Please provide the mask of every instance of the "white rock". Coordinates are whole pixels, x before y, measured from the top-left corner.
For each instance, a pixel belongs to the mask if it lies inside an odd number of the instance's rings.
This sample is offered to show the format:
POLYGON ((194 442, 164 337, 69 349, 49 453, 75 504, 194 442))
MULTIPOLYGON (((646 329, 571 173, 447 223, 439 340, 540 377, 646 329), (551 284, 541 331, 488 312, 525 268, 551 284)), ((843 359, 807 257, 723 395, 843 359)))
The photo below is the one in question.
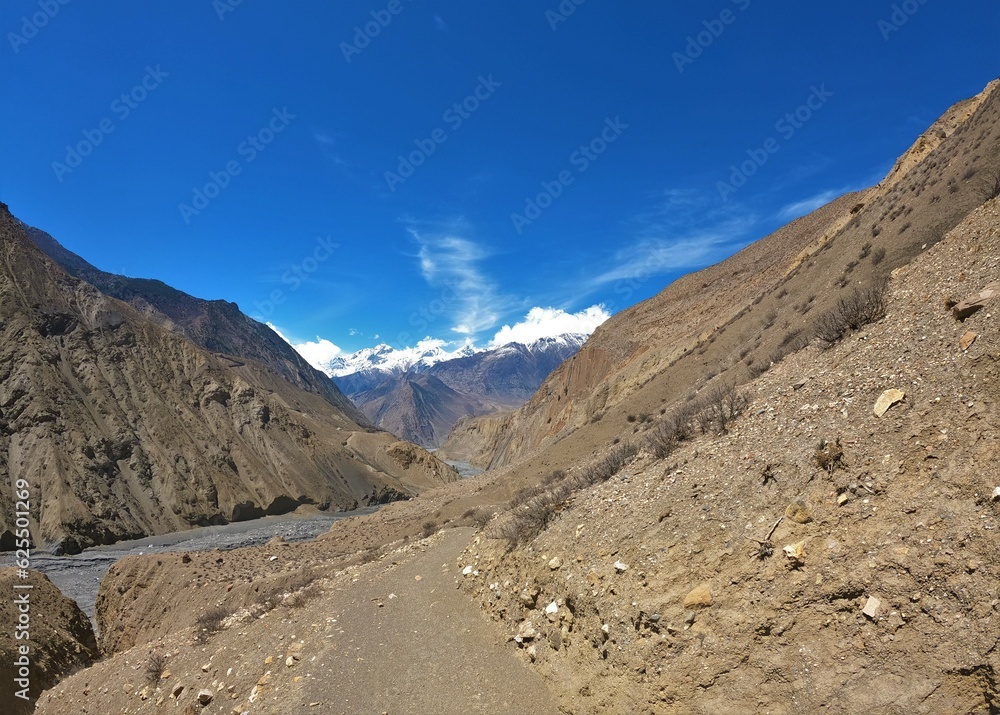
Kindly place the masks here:
POLYGON ((546 614, 551 615, 557 613, 559 609, 559 607, 556 601, 552 601, 551 603, 547 605, 545 609, 544 609, 546 614))
POLYGON ((211 690, 203 689, 198 692, 197 696, 198 702, 204 705, 209 704, 212 700, 214 696, 211 690))
POLYGON ((467 576, 473 573, 473 568, 471 565, 467 565, 462 571, 462 575, 467 576))
POLYGON ((629 568, 626 564, 620 561, 616 561, 614 564, 614 567, 618 573, 623 573, 629 568))
POLYGON ((993 492, 992 497, 993 501, 1000 501, 1000 487, 996 487, 993 492))
POLYGON ((865 606, 862 611, 864 615, 871 619, 874 619, 881 604, 880 600, 873 596, 869 596, 865 606))

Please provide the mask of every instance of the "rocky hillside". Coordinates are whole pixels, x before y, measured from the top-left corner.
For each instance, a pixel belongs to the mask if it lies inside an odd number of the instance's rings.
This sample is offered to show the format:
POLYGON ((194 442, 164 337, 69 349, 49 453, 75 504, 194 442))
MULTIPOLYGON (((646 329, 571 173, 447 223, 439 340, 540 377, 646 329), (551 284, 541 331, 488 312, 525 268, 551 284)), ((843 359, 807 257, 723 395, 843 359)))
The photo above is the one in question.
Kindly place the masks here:
POLYGON ((125 277, 100 270, 76 254, 66 249, 48 233, 35 228, 24 226, 28 235, 36 245, 71 275, 89 283, 108 296, 127 302, 142 314, 162 326, 183 336, 198 346, 236 363, 246 360, 252 360, 267 366, 280 377, 305 390, 319 395, 360 424, 364 424, 364 419, 322 373, 311 366, 284 340, 267 326, 244 315, 236 304, 222 300, 209 301, 193 297, 157 280, 125 277))
POLYGON ((451 455, 494 467, 513 463, 568 438, 567 453, 584 453, 620 433, 627 419, 657 414, 664 405, 683 398, 718 374, 733 383, 743 383, 813 337, 815 319, 856 288, 877 281, 932 246, 982 201, 1000 167, 1000 82, 993 82, 982 94, 951 109, 914 144, 882 184, 842 198, 768 236, 720 264, 677 280, 656 296, 614 316, 596 331, 580 352, 555 371, 526 405, 511 414, 489 416, 463 425, 443 448, 451 455))
POLYGON ((640 449, 604 472, 596 488, 582 488, 595 464, 581 464, 512 502, 520 505, 496 518, 458 563, 468 566, 462 587, 507 629, 510 638, 549 680, 577 696, 573 713, 747 713, 996 713, 1000 704, 1000 606, 995 589, 1000 573, 1000 348, 1000 203, 999 198, 978 210, 890 279, 885 317, 827 349, 817 343, 798 351, 746 386, 741 414, 724 427, 714 422, 675 443, 664 443, 664 434, 676 434, 670 411, 627 438, 640 449))
POLYGON ((568 334, 539 340, 529 345, 514 343, 438 361, 418 361, 401 369, 391 364, 334 376, 333 380, 373 423, 403 439, 430 447, 439 447, 460 420, 518 407, 528 400, 552 371, 579 349, 586 339, 583 335, 568 334))
MULTIPOLYGON (((330 401, 337 391, 307 391, 285 380, 272 363, 215 354, 198 346, 125 303, 105 295, 90 284, 71 276, 33 244, 22 225, 2 206, 0 220, 0 475, 6 484, 20 477, 30 482, 34 543, 73 552, 95 544, 291 510, 304 501, 326 508, 349 508, 386 488, 407 494, 457 477, 452 469, 432 458, 418 461, 393 457, 404 452, 390 434, 372 432, 330 401)), ((10 529, 14 511, 9 490, 0 493, 0 532, 10 529)))

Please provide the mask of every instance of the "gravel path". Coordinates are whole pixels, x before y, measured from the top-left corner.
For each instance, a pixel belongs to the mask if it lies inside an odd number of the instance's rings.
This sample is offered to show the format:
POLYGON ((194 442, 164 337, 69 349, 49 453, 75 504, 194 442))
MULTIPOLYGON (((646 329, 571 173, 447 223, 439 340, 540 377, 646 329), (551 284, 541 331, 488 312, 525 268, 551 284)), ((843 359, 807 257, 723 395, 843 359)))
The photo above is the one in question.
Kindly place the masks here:
POLYGON ((346 587, 339 601, 345 605, 335 617, 325 644, 309 667, 316 677, 301 680, 298 693, 286 698, 286 713, 303 713, 303 707, 316 702, 315 712, 350 715, 389 713, 393 715, 466 715, 508 713, 557 714, 559 710, 541 678, 504 645, 501 632, 454 584, 460 572, 454 564, 474 533, 470 528, 443 531, 441 539, 425 551, 382 566, 378 572, 346 587))

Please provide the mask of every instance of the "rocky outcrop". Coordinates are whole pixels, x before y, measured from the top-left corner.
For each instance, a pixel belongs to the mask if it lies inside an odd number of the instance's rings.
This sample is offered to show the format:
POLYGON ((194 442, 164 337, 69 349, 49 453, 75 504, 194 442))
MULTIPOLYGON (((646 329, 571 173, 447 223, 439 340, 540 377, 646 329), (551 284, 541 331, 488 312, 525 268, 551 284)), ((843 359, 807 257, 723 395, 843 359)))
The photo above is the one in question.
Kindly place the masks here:
POLYGON ((18 570, 12 567, 0 567, 0 591, 5 595, 0 601, 0 681, 0 703, 4 703, 3 712, 18 715, 31 713, 40 693, 56 684, 60 679, 92 664, 99 656, 96 639, 90 622, 74 601, 65 597, 43 574, 30 570, 25 578, 18 577, 18 570), (21 633, 30 634, 30 638, 18 638, 21 633))

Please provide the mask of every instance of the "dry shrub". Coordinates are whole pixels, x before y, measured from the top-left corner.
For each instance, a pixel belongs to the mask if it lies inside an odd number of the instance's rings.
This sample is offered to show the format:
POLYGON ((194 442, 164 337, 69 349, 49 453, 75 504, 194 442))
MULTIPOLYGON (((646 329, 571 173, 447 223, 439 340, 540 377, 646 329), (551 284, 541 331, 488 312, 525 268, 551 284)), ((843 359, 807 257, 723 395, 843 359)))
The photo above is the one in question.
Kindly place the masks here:
POLYGON ((154 687, 158 685, 161 679, 162 675, 166 671, 167 658, 164 654, 157 651, 151 651, 148 656, 144 668, 145 679, 148 684, 154 687))
POLYGON ((849 296, 840 299, 833 309, 821 315, 817 320, 815 332, 818 337, 829 345, 834 344, 848 334, 880 319, 885 316, 887 304, 887 282, 883 280, 863 289, 857 289, 849 296))
POLYGON ((206 610, 199 614, 196 620, 195 637, 196 641, 200 643, 206 642, 210 636, 222 630, 223 621, 228 617, 229 613, 226 609, 219 607, 214 607, 206 610))

